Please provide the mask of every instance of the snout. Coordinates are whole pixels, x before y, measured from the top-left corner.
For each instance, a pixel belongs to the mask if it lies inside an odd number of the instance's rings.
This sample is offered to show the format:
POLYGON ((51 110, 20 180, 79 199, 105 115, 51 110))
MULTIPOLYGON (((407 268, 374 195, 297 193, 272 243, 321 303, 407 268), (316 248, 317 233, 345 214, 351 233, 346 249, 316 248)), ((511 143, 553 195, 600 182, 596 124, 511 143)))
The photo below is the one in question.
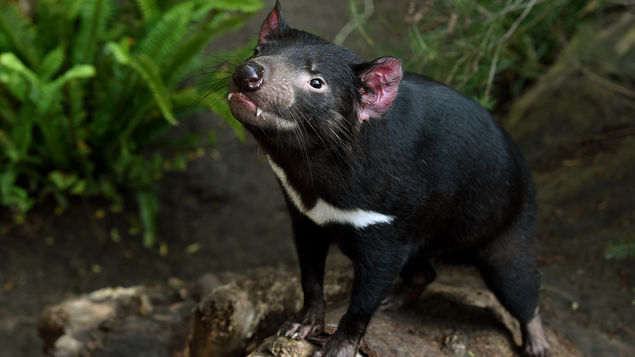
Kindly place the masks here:
POLYGON ((247 92, 259 90, 262 85, 263 81, 264 67, 261 65, 253 61, 250 61, 237 66, 232 77, 233 82, 238 88, 242 92, 247 92))

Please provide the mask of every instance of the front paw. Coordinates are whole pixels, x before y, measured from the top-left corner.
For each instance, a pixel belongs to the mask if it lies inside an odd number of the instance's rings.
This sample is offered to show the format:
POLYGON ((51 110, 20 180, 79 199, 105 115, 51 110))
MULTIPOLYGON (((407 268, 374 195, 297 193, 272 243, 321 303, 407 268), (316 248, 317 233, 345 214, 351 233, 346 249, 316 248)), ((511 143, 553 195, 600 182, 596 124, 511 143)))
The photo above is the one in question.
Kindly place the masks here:
POLYGON ((301 318, 295 321, 288 321, 283 324, 278 331, 277 335, 295 339, 303 339, 309 336, 317 336, 324 332, 324 318, 323 309, 307 309, 307 311, 301 314, 301 318))

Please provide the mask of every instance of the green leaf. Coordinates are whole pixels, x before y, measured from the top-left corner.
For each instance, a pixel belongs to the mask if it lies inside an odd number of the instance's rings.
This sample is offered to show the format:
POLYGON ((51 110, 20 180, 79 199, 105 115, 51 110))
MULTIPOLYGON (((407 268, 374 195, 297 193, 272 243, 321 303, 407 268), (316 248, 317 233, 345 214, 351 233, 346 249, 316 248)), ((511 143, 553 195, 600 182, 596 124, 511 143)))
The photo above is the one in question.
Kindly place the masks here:
MULTIPOLYGON (((11 137, 19 154, 20 157, 26 157, 31 146, 32 142, 32 130, 34 123, 34 119, 18 120, 11 126, 11 137)), ((22 112, 19 118, 23 119, 26 117, 34 118, 33 107, 29 107, 29 109, 22 112), (30 115, 25 115, 26 112, 30 115)))
POLYGON ((58 190, 64 191, 68 189, 74 185, 78 181, 78 177, 76 175, 72 174, 65 173, 58 170, 54 170, 48 174, 48 178, 55 186, 58 190))
MULTIPOLYGON (((9 71, 7 68, 0 65, 0 83, 4 84, 8 95, 12 96, 20 102, 28 101, 28 97, 29 89, 32 87, 26 79, 21 74, 14 71, 9 71)), ((1 107, 0 110, 4 110, 10 108, 7 98, 1 97, 4 102, 7 103, 6 106, 1 107)))
POLYGON ((19 161, 20 157, 19 151, 17 150, 16 146, 6 133, 2 130, 0 130, 0 146, 3 150, 0 153, 6 155, 11 161, 15 162, 19 161))
POLYGON ((35 28, 26 16, 21 13, 18 8, 17 3, 8 3, 3 0, 0 4, 0 32, 4 33, 5 37, 10 45, 9 50, 13 51, 23 58, 30 66, 38 66, 40 55, 39 48, 35 45, 36 36, 35 28))
POLYGON ((169 123, 176 125, 177 122, 172 111, 172 106, 168 91, 159 74, 159 70, 155 63, 149 56, 141 54, 136 57, 130 64, 142 77, 152 92, 153 97, 163 116, 169 123))
POLYGON ((62 0, 61 7, 61 12, 65 15, 67 20, 70 22, 74 21, 78 16, 84 4, 85 0, 62 0))
MULTIPOLYGON (((85 108, 84 97, 85 99, 85 92, 83 88, 83 83, 78 80, 71 80, 68 84, 68 98, 67 100, 69 104, 69 115, 72 127, 79 127, 80 130, 85 128, 85 119, 87 115, 85 108)), ((85 134, 86 130, 82 130, 74 139, 75 140, 83 139, 87 134, 79 135, 84 132, 85 134)))
POLYGON ((172 103, 174 104, 175 108, 180 107, 190 107, 195 104, 199 97, 199 94, 197 89, 193 87, 187 87, 171 95, 172 103))
POLYGON ((156 223, 158 208, 158 202, 155 192, 148 190, 142 190, 137 192, 137 201, 139 208, 139 214, 143 230, 143 243, 146 248, 151 248, 156 242, 157 234, 156 227, 156 223))
POLYGON ((166 76, 166 82, 170 85, 175 84, 181 77, 185 68, 194 60, 209 43, 213 37, 219 34, 242 26, 247 19, 252 15, 248 14, 233 14, 221 13, 214 17, 214 19, 207 24, 194 35, 190 37, 176 48, 162 67, 162 71, 166 76))
POLYGON ((106 49, 111 52, 117 61, 122 64, 127 65, 130 63, 131 59, 129 47, 129 38, 123 38, 119 43, 113 42, 108 42, 105 46, 106 49))
POLYGON ((148 24, 152 22, 159 16, 161 11, 155 0, 135 0, 140 10, 143 17, 145 23, 148 24))
POLYGON ((10 167, 1 172, 0 173, 0 201, 3 205, 16 208, 21 212, 26 212, 32 207, 35 202, 29 196, 27 191, 15 184, 17 178, 14 170, 10 167))
POLYGON ((211 130, 209 132, 208 130, 207 141, 207 145, 211 146, 216 144, 217 140, 215 131, 211 130))
POLYGON ((160 64, 166 56, 174 50, 182 40, 186 30, 188 22, 191 16, 193 5, 192 1, 187 1, 173 7, 161 17, 143 39, 139 42, 137 53, 144 54, 154 59, 156 63, 160 64))
POLYGON ((37 72, 39 77, 41 81, 46 81, 53 77, 60 69, 63 63, 64 59, 64 52, 62 46, 58 46, 53 50, 48 53, 41 62, 37 72))
POLYGON ((111 14, 111 2, 108 0, 85 0, 81 10, 81 22, 74 47, 73 58, 73 62, 77 64, 87 64, 92 62, 102 35, 104 33, 107 21, 111 14))
POLYGON ((74 79, 87 78, 95 76, 95 68, 91 65, 75 65, 59 77, 52 82, 43 86, 42 91, 42 95, 39 101, 36 103, 40 114, 44 114, 47 113, 53 101, 57 99, 60 94, 62 87, 68 82, 74 79))
MULTIPOLYGON (((0 125, 3 122, 9 125, 13 125, 17 120, 17 115, 15 111, 5 96, 4 97, 0 91, 0 125)), ((2 77, 2 73, 0 71, 0 83, 3 83, 2 77)))
POLYGON ((256 12, 262 8, 263 4, 261 0, 243 0, 239 1, 233 0, 198 0, 202 3, 207 7, 212 8, 219 10, 236 11, 247 12, 252 13, 256 12))
POLYGON ((39 80, 36 74, 24 65, 24 64, 15 54, 8 52, 10 53, 0 53, 0 66, 10 69, 24 76, 29 82, 31 86, 35 87, 39 87, 39 80))
MULTIPOLYGON (((633 242, 635 239, 631 239, 631 242, 622 242, 618 243, 614 242, 610 243, 605 249, 604 253, 605 259, 609 260, 616 259, 626 259, 630 257, 635 257, 635 242, 633 242)), ((634 236, 630 238, 635 238, 634 236)))
POLYGON ((159 154, 149 160, 145 154, 151 145, 160 149, 173 144, 170 156, 172 168, 185 168, 190 154, 201 153, 199 136, 191 135, 179 141, 159 141, 179 117, 207 107, 198 102, 200 91, 189 83, 182 82, 212 37, 224 31, 241 26, 249 15, 244 13, 256 11, 261 5, 260 1, 168 0, 37 0, 33 19, 20 13, 17 0, 0 1, 0 159, 0 204, 25 212, 35 203, 34 197, 57 200, 60 204, 66 204, 70 195, 96 195, 110 200, 119 207, 123 206, 124 190, 142 190, 137 196, 145 246, 156 245, 156 219, 158 204, 153 190, 168 166, 159 154))

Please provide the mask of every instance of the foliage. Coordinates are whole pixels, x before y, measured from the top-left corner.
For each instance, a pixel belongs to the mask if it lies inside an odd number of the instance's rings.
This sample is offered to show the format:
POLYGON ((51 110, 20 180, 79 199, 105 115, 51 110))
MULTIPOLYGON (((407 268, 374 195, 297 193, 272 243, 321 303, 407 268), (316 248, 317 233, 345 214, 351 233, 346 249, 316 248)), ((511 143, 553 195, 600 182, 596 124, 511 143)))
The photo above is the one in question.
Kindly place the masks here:
MULTIPOLYGON (((495 0, 477 1, 455 0, 444 1, 436 0, 418 0, 411 2, 404 20, 408 29, 409 46, 390 48, 386 46, 375 46, 377 55, 385 55, 387 50, 404 61, 406 69, 427 75, 448 84, 490 108, 496 103, 496 82, 504 82, 509 85, 508 91, 514 96, 518 95, 528 82, 543 73, 572 33, 586 11, 587 5, 594 3, 597 7, 599 0, 495 0)), ((360 16, 356 6, 357 0, 348 0, 352 3, 353 17, 360 16)), ((369 36, 364 29, 363 34, 368 42, 372 42, 369 36)), ((387 28, 399 31, 395 26, 388 24, 387 28)))
POLYGON ((635 257, 635 239, 631 236, 630 242, 627 238, 624 242, 610 242, 606 247, 604 251, 604 257, 609 260, 614 259, 623 259, 635 257))
MULTIPOLYGON (((241 129, 215 93, 205 93, 205 89, 181 84, 201 63, 200 53, 214 36, 239 26, 262 6, 261 0, 142 0, 130 1, 108 0, 41 0, 29 3, 34 6, 31 13, 22 13, 16 0, 0 1, 0 204, 11 207, 20 216, 51 194, 61 206, 67 205, 71 195, 106 197, 120 208, 126 191, 136 191, 139 214, 145 229, 144 242, 148 247, 154 243, 157 202, 154 193, 157 182, 166 168, 182 167, 185 153, 177 151, 177 156, 167 159, 158 153, 148 156, 148 150, 160 146, 161 135, 187 114, 207 108, 217 111, 243 136, 241 129)), ((185 137, 175 145, 183 151, 198 148, 198 137, 185 137)))

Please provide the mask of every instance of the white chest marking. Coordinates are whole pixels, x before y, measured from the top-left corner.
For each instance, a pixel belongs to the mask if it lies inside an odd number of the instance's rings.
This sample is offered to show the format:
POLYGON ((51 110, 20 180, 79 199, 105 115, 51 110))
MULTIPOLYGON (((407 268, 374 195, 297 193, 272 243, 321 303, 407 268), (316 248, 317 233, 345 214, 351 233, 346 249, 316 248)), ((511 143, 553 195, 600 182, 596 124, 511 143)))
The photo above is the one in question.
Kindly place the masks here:
POLYGON ((394 216, 385 215, 377 212, 359 209, 344 209, 338 208, 318 197, 316 204, 310 208, 305 207, 298 193, 291 185, 288 181, 285 172, 269 158, 269 163, 272 169, 281 182, 284 189, 297 209, 318 225, 323 225, 327 223, 340 223, 349 224, 357 228, 364 228, 370 225, 384 223, 390 223, 394 220, 394 216))

